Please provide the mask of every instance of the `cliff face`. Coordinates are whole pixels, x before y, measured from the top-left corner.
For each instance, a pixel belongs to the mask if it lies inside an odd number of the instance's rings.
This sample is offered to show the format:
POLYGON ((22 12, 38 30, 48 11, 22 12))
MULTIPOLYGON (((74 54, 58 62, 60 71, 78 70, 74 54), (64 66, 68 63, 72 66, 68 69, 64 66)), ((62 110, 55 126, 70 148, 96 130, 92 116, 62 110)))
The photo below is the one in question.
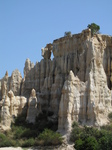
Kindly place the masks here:
POLYGON ((63 37, 59 39, 53 41, 53 44, 47 44, 45 48, 42 48, 42 55, 44 59, 34 65, 29 59, 26 60, 24 70, 24 77, 23 79, 18 71, 13 71, 11 78, 6 74, 4 78, 1 81, 1 98, 4 99, 7 94, 9 90, 12 90, 15 96, 24 96, 28 99, 30 95, 32 89, 35 89, 37 98, 37 100, 41 106, 42 111, 52 112, 54 117, 58 118, 58 123, 59 130, 64 129, 68 130, 71 128, 71 124, 74 120, 82 123, 83 124, 94 125, 99 126, 108 123, 108 113, 112 111, 111 99, 112 73, 111 69, 112 64, 111 60, 112 50, 112 37, 105 35, 100 35, 98 34, 91 37, 91 30, 83 30, 82 33, 70 36, 63 37), (53 60, 50 59, 51 51, 52 51, 54 56, 53 60))

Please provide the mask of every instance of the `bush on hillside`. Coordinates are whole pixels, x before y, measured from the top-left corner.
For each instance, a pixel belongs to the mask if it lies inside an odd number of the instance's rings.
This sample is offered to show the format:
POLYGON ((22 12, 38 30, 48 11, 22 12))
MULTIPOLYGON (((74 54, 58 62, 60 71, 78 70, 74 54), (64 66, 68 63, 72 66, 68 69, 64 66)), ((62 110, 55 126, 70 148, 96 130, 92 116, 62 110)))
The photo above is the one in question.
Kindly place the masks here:
POLYGON ((23 147, 30 147, 35 145, 35 139, 31 138, 30 139, 26 139, 21 145, 23 147))
POLYGON ((112 121, 112 112, 108 114, 109 119, 112 121))
POLYGON ((38 140, 41 141, 43 141, 43 145, 58 145, 62 143, 62 136, 60 134, 48 129, 46 129, 38 136, 38 140))
POLYGON ((83 150, 81 149, 88 150, 102 150, 106 149, 107 150, 111 150, 112 146, 112 130, 106 130, 109 128, 104 129, 104 127, 99 130, 97 128, 89 127, 86 126, 82 128, 78 127, 75 126, 72 130, 70 140, 74 142, 75 145, 73 146, 78 150, 83 150))
POLYGON ((95 138, 96 137, 91 136, 87 138, 86 138, 84 142, 82 139, 80 139, 76 140, 75 143, 75 148, 78 150, 84 150, 82 149, 87 150, 98 150, 98 143, 95 138))
POLYGON ((27 147, 41 145, 54 145, 61 144, 62 142, 62 138, 60 134, 53 132, 57 130, 58 123, 57 121, 53 122, 54 121, 49 120, 49 116, 52 116, 53 114, 53 112, 51 112, 47 113, 43 111, 43 113, 39 115, 36 119, 36 120, 35 124, 30 123, 26 122, 26 114, 22 114, 15 118, 15 122, 11 124, 11 130, 9 131, 5 131, 4 134, 0 134, 0 147, 13 146, 27 147), (45 128, 49 128, 45 130, 44 130, 45 128), (49 130, 50 129, 52 130, 49 130))
POLYGON ((72 124, 72 128, 77 127, 79 126, 78 122, 74 121, 72 124))
POLYGON ((13 140, 8 138, 5 134, 1 133, 0 134, 0 147, 7 147, 12 146, 16 146, 16 142, 13 140))

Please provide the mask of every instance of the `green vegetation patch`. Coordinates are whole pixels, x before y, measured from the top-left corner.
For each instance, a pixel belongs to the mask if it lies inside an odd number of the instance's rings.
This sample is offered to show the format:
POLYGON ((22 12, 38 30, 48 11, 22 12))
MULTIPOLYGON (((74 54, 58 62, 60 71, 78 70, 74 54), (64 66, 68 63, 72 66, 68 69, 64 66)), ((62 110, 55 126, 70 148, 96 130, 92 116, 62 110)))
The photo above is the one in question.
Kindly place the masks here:
POLYGON ((112 121, 112 112, 108 114, 109 119, 112 121))
POLYGON ((80 127, 75 125, 72 130, 70 139, 73 143, 74 141, 74 148, 78 150, 111 150, 112 148, 112 125, 104 126, 100 128, 102 129, 99 129, 91 127, 83 126, 85 127, 80 127))
POLYGON ((54 131, 58 130, 57 129, 57 122, 53 122, 48 120, 48 117, 52 115, 52 113, 51 112, 47 114, 46 112, 44 113, 43 111, 43 113, 39 115, 36 119, 36 120, 35 124, 29 123, 25 121, 26 119, 26 114, 22 114, 15 118, 15 122, 11 125, 11 130, 0 133, 0 147, 7 147, 11 146, 16 147, 29 147, 43 145, 58 145, 62 143, 62 138, 60 134, 54 131))
POLYGON ((53 131, 49 129, 45 129, 38 137, 39 142, 43 142, 43 145, 58 145, 62 143, 62 139, 63 140, 61 135, 60 134, 53 131))
POLYGON ((90 29, 91 29, 91 34, 92 36, 97 33, 99 33, 100 27, 100 26, 94 23, 91 23, 90 25, 89 23, 87 27, 90 29))

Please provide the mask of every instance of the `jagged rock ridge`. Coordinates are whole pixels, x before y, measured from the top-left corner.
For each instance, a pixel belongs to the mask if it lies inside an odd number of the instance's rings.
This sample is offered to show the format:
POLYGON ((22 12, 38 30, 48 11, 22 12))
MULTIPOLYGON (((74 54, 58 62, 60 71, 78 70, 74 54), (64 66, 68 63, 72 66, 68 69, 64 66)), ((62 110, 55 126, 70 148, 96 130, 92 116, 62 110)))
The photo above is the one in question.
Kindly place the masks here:
MULTIPOLYGON (((8 73, 6 73, 5 77, 0 80, 1 85, 0 92, 1 92, 0 97, 4 102, 9 91, 12 90, 15 96, 22 96, 27 97, 28 107, 30 107, 29 99, 35 99, 35 103, 32 107, 37 109, 38 101, 41 109, 40 111, 46 110, 48 112, 54 112, 52 118, 58 118, 58 130, 71 130, 71 125, 74 120, 79 122, 82 124, 100 126, 109 122, 108 117, 108 113, 112 111, 111 85, 112 79, 111 67, 112 43, 112 37, 110 36, 97 34, 91 37, 91 29, 86 30, 82 31, 82 33, 64 37, 53 41, 53 43, 47 44, 45 48, 42 48, 42 55, 44 59, 34 65, 29 59, 26 60, 24 70, 24 76, 23 80, 20 74, 17 70, 13 72, 11 77, 8 77, 8 73), (36 93, 36 97, 30 96, 32 89, 35 89, 36 93), (52 61, 50 58, 52 50, 54 57, 52 61)), ((31 121, 31 108, 29 108, 29 121, 34 122, 34 117, 31 121)), ((33 112, 35 115, 36 111, 33 112)))

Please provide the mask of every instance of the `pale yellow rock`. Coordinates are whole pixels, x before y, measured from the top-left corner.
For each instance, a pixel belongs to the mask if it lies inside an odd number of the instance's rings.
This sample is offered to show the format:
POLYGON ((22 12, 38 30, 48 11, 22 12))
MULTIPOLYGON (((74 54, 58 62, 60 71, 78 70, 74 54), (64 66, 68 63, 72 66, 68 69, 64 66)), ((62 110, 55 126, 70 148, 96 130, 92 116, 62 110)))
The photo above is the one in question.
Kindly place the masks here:
POLYGON ((11 117, 9 107, 10 109, 10 101, 9 97, 6 96, 4 100, 2 100, 3 104, 2 102, 1 115, 1 128, 4 130, 10 129, 11 121, 12 118, 11 117))
POLYGON ((46 47, 41 49, 42 55, 44 58, 45 59, 50 59, 51 57, 51 53, 52 47, 53 47, 51 43, 50 43, 46 45, 46 47))
POLYGON ((32 88, 30 99, 29 97, 28 103, 28 107, 27 116, 26 120, 30 123, 35 123, 35 121, 37 114, 37 102, 36 91, 33 89, 32 88))
POLYGON ((21 114, 24 109, 25 105, 26 105, 27 101, 25 97, 15 96, 14 97, 14 93, 10 90, 8 93, 8 97, 7 94, 4 100, 3 98, 1 102, 0 101, 1 109, 1 123, 2 129, 6 130, 9 129, 10 129, 11 122, 12 122, 14 117, 16 117, 20 114, 21 114))
POLYGON ((16 111, 17 112, 13 115, 17 116, 22 113, 23 113, 24 109, 24 107, 25 107, 27 103, 27 99, 23 96, 15 96, 16 100, 14 104, 14 108, 16 111))
MULTIPOLYGON (((16 70, 12 73, 11 77, 8 77, 8 72, 0 81, 0 100, 4 100, 10 90, 15 94, 11 98, 11 105, 9 109, 11 114, 17 116, 24 111, 24 108, 27 109, 26 107, 27 99, 30 99, 29 103, 34 97, 29 95, 33 88, 37 94, 38 98, 38 103, 39 109, 37 109, 37 113, 45 111, 49 113, 49 110, 53 114, 50 119, 55 118, 59 120, 59 124, 58 126, 60 130, 63 129, 68 131, 71 130, 71 125, 74 120, 81 123, 83 125, 87 125, 100 126, 108 123, 108 113, 112 111, 112 102, 111 93, 110 89, 112 88, 112 65, 111 61, 112 55, 112 37, 107 35, 96 34, 91 37, 91 30, 87 29, 78 34, 73 35, 64 37, 54 40, 52 44, 47 44, 45 48, 42 49, 42 53, 43 59, 39 62, 34 65, 29 59, 26 60, 24 70, 24 77, 22 80, 21 74, 16 70), (54 57, 51 61, 51 52, 53 52, 54 57)), ((37 104, 36 103, 36 97, 34 96, 35 102, 28 108, 29 110, 28 114, 31 122, 34 122, 36 114, 36 108, 33 113, 31 108, 35 108, 37 104), (33 117, 33 121, 31 120, 33 117), (34 112, 34 118, 33 114, 34 112)), ((0 105, 2 105, 1 101, 0 105)))
POLYGON ((65 81, 62 91, 61 99, 59 107, 58 127, 58 131, 65 130, 65 131, 69 131, 71 130, 71 126, 73 121, 79 122, 83 125, 96 126, 98 127, 109 123, 108 116, 109 113, 112 112, 112 105, 111 92, 107 85, 107 78, 102 64, 103 60, 103 54, 105 46, 99 51, 98 47, 96 45, 97 41, 95 37, 91 38, 93 39, 88 39, 86 42, 89 52, 87 55, 87 61, 89 65, 89 69, 86 75, 87 82, 86 83, 82 82, 79 78, 75 77, 72 71, 70 71, 68 78, 69 79, 65 81))
POLYGON ((81 92, 84 91, 85 93, 85 87, 84 83, 79 80, 77 76, 76 78, 71 70, 68 77, 68 80, 65 81, 62 91, 61 101, 60 102, 59 109, 58 126, 58 131, 62 132, 62 130, 68 131, 68 133, 71 129, 73 121, 79 122, 77 121, 79 121, 80 109, 82 107, 81 104, 81 96, 82 96, 85 94, 81 92))

